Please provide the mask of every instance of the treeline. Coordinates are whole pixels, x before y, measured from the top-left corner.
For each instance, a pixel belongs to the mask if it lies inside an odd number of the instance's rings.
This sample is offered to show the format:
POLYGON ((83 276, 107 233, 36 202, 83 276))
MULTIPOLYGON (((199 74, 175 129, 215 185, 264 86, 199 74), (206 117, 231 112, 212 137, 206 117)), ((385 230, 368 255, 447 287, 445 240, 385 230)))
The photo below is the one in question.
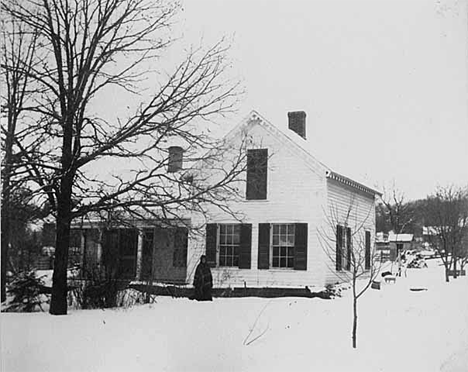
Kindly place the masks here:
POLYGON ((468 259, 468 187, 445 186, 447 187, 440 187, 431 195, 424 199, 412 201, 406 201, 402 193, 395 190, 385 193, 376 209, 376 230, 386 232, 392 231, 396 233, 411 233, 417 238, 422 238, 437 250, 445 266, 446 281, 449 281, 449 275, 456 277, 463 269, 468 259))

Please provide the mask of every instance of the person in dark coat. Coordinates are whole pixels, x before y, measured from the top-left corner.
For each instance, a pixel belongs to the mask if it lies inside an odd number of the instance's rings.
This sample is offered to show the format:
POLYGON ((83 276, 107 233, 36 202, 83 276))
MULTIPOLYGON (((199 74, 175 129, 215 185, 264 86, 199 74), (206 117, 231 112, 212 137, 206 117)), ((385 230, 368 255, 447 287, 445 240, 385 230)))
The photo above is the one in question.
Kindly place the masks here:
POLYGON ((202 255, 199 263, 196 269, 195 274, 194 280, 195 294, 194 298, 199 301, 212 301, 212 296, 211 292, 213 283, 211 271, 206 261, 206 256, 202 255))

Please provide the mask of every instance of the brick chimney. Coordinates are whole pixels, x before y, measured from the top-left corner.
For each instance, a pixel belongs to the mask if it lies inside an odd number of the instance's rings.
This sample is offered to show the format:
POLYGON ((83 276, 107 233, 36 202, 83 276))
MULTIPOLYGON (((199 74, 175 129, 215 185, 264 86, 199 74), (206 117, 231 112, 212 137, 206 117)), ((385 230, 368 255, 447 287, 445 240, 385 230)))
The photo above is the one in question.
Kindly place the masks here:
POLYGON ((299 135, 303 138, 306 139, 306 113, 303 111, 295 111, 291 112, 288 112, 288 125, 289 129, 293 131, 299 135))

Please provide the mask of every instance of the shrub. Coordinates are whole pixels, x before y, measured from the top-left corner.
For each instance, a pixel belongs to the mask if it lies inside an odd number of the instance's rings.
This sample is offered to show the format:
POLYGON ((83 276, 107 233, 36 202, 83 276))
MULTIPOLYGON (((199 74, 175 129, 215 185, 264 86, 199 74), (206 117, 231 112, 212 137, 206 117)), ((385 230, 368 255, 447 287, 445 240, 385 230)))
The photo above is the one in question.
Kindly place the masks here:
POLYGON ((325 292, 331 297, 329 298, 341 297, 342 295, 342 287, 338 285, 332 284, 327 284, 325 290, 325 292))
POLYGON ((98 267, 94 267, 90 269, 82 270, 81 274, 81 278, 74 279, 69 282, 69 305, 84 309, 99 309, 125 306, 126 302, 126 296, 121 293, 127 291, 130 281, 127 279, 123 279, 107 275, 98 267))
POLYGON ((8 291, 13 297, 5 309, 6 312, 32 312, 40 310, 43 311, 42 304, 46 301, 46 297, 44 295, 44 284, 42 277, 38 277, 34 271, 29 271, 27 272, 22 272, 16 275, 13 280, 8 291))

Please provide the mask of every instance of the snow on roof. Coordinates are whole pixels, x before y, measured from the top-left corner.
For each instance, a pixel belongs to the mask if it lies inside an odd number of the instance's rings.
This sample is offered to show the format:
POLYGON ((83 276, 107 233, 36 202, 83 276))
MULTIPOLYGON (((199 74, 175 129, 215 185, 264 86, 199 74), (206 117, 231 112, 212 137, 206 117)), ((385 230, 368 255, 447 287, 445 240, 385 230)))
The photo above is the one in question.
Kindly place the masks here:
POLYGON ((414 235, 412 234, 401 234, 389 233, 388 240, 391 242, 409 242, 413 241, 414 235))

